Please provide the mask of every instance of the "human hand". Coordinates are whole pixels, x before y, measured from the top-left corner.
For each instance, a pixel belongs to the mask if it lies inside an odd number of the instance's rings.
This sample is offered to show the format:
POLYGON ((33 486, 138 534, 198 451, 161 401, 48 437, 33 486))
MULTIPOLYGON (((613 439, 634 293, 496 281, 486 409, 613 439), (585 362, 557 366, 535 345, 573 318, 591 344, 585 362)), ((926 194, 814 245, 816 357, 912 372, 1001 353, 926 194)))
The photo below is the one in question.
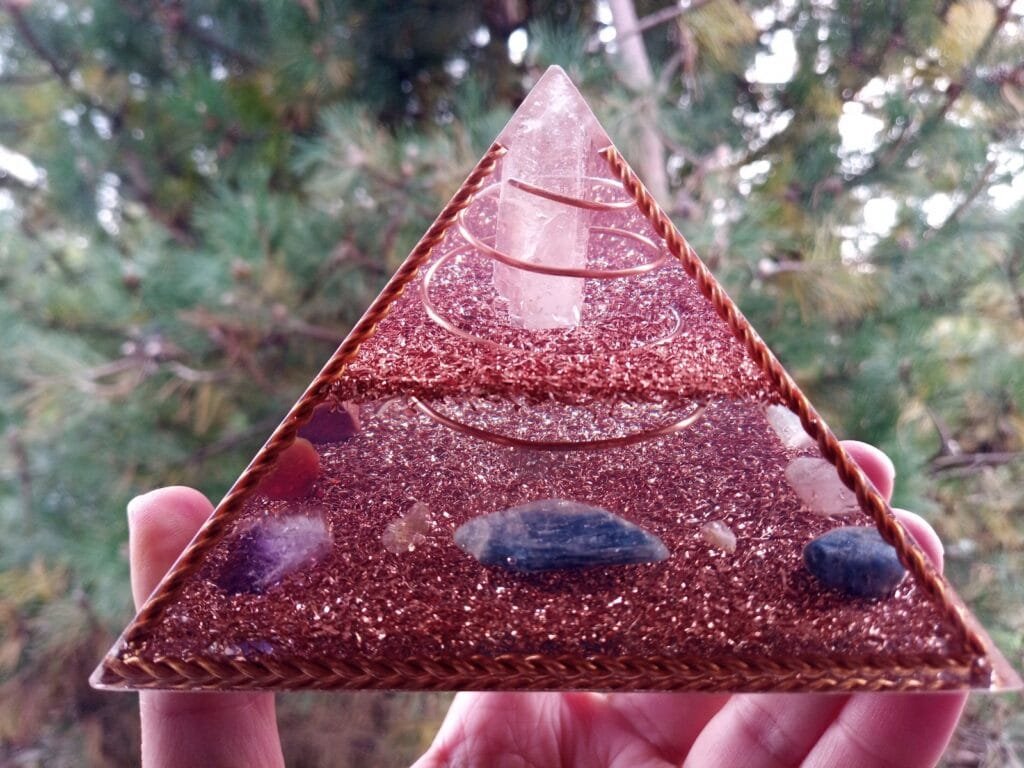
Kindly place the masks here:
MULTIPOLYGON (((897 766, 904 768, 934 765, 942 754, 963 709, 966 693, 924 694, 718 694, 459 693, 431 747, 412 768, 534 766, 581 766, 605 768, 729 767, 844 766, 897 766)), ((887 500, 891 497, 895 472, 887 456, 869 445, 848 440, 843 445, 887 500)), ((898 517, 940 571, 944 553, 937 535, 925 521, 911 512, 895 510, 898 517)))
MULTIPOLYGON (((147 768, 177 768, 235 766, 269 768, 284 765, 277 729, 273 693, 189 693, 147 690, 139 695, 142 732, 142 764, 147 768)), ((138 609, 214 509, 209 501, 197 491, 182 486, 157 490, 134 499, 128 506, 131 577, 133 596, 138 609)))

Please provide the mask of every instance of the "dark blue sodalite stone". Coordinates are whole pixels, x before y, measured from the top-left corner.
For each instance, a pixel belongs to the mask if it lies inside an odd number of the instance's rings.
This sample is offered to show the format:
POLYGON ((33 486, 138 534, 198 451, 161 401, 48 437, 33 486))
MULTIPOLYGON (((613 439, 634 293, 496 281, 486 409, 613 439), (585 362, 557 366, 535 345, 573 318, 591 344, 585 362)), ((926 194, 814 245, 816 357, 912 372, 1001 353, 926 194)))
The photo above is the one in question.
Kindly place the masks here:
POLYGON ((604 509, 562 499, 545 499, 488 514, 469 521, 455 531, 454 538, 459 547, 485 565, 499 566, 514 571, 528 573, 562 569, 658 562, 668 558, 668 550, 659 538, 636 525, 604 509))
POLYGON ((905 570, 898 557, 895 549, 884 540, 874 527, 839 527, 812 540, 804 549, 804 560, 809 571, 823 584, 851 596, 872 598, 883 597, 892 593, 904 577, 905 570))

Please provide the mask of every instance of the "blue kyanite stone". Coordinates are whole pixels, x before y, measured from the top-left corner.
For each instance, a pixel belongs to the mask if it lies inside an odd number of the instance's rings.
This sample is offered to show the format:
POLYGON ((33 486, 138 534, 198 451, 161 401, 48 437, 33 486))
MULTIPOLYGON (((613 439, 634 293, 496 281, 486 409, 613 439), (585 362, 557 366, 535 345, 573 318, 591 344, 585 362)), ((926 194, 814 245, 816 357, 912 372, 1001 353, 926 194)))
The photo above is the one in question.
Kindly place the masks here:
POLYGON ((825 585, 851 596, 872 598, 886 596, 893 592, 905 575, 905 569, 899 560, 895 549, 884 540, 875 528, 865 527, 839 527, 816 538, 804 547, 804 560, 809 571, 825 585))
POLYGON ((545 499, 488 514, 469 521, 455 531, 454 538, 457 545, 485 565, 493 565, 519 572, 531 572, 599 566, 657 562, 666 559, 669 553, 662 541, 656 536, 604 509, 562 499, 545 499))

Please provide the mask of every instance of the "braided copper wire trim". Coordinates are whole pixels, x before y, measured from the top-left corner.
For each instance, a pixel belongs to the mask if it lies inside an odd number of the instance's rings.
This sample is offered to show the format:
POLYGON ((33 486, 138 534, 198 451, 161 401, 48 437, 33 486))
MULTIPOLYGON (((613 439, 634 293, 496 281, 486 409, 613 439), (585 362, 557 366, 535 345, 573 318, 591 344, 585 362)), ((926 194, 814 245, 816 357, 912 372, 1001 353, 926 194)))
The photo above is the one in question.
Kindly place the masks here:
POLYGON ((951 588, 919 548, 914 546, 904 528, 893 515, 888 505, 846 453, 837 439, 784 368, 726 293, 686 240, 679 232, 614 146, 609 146, 599 152, 674 255, 752 358, 773 384, 787 406, 798 415, 804 428, 816 441, 823 456, 835 466, 843 483, 854 492, 861 508, 868 511, 883 537, 896 549, 900 559, 929 594, 940 602, 946 616, 960 634, 970 658, 987 655, 984 640, 964 622, 960 607, 951 597, 951 588))
POLYGON ((150 661, 135 657, 110 660, 98 684, 112 687, 238 690, 276 688, 452 690, 532 690, 795 691, 930 691, 960 689, 976 683, 971 668, 944 657, 922 654, 885 659, 861 657, 836 660, 825 655, 794 658, 733 657, 719 661, 705 658, 552 657, 541 655, 478 656, 464 659, 415 658, 399 660, 366 659, 263 660, 259 662, 198 656, 183 660, 166 658, 150 661))
POLYGON ((465 181, 363 316, 235 483, 185 552, 179 559, 126 631, 122 644, 136 640, 158 619, 164 609, 175 597, 187 579, 199 566, 204 556, 235 518, 237 512, 284 449, 291 445, 302 425, 306 423, 331 386, 361 346, 376 330, 379 324, 455 221, 459 213, 470 204, 506 149, 496 141, 480 160, 465 181))

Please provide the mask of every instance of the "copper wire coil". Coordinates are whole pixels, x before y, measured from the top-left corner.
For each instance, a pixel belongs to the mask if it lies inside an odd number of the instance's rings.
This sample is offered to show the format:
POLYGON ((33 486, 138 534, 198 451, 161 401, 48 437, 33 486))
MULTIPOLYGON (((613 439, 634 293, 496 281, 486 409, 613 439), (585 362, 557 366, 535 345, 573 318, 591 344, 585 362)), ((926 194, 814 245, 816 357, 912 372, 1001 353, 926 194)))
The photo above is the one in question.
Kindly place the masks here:
POLYGON ((410 397, 412 404, 421 412, 429 418, 452 430, 493 443, 509 447, 551 451, 565 451, 592 450, 622 447, 685 430, 701 419, 706 408, 703 404, 697 406, 696 410, 682 419, 666 424, 619 437, 579 441, 536 441, 499 434, 492 431, 469 425, 447 416, 415 397, 410 397))
MULTIPOLYGON (((421 283, 421 299, 427 315, 439 326, 448 332, 463 339, 495 348, 521 352, 520 348, 505 344, 502 344, 465 330, 456 325, 446 317, 433 301, 430 292, 431 285, 438 270, 454 257, 461 255, 472 255, 480 253, 474 248, 462 248, 445 254, 436 260, 424 273, 421 283)), ((668 332, 650 341, 644 342, 633 349, 650 347, 669 342, 675 338, 682 330, 682 318, 676 309, 670 306, 666 308, 669 314, 671 326, 668 332)))
MULTIPOLYGON (((610 211, 625 210, 631 208, 634 204, 631 198, 627 197, 617 201, 607 202, 587 199, 555 192, 519 179, 511 178, 506 181, 511 186, 533 195, 570 206, 593 211, 610 211)), ((624 191, 622 184, 618 180, 591 176, 582 177, 585 181, 592 182, 615 189, 624 191)), ((487 187, 478 194, 485 194, 491 187, 487 187)), ((491 186, 501 186, 499 182, 491 186)))
MULTIPOLYGON (((589 231, 608 234, 631 239, 649 248, 658 255, 655 259, 634 266, 615 269, 598 269, 582 267, 553 267, 521 260, 499 250, 472 232, 465 219, 466 208, 457 217, 458 230, 465 240, 494 260, 511 267, 541 274, 556 276, 601 279, 612 279, 642 275, 658 269, 669 260, 670 254, 656 245, 652 240, 640 234, 616 227, 595 226, 589 227, 589 231)), ((509 183, 533 194, 577 207, 598 210, 618 210, 618 204, 609 204, 558 195, 513 179, 509 183)), ((494 183, 478 192, 478 198, 493 193, 500 188, 501 183, 494 183)))

